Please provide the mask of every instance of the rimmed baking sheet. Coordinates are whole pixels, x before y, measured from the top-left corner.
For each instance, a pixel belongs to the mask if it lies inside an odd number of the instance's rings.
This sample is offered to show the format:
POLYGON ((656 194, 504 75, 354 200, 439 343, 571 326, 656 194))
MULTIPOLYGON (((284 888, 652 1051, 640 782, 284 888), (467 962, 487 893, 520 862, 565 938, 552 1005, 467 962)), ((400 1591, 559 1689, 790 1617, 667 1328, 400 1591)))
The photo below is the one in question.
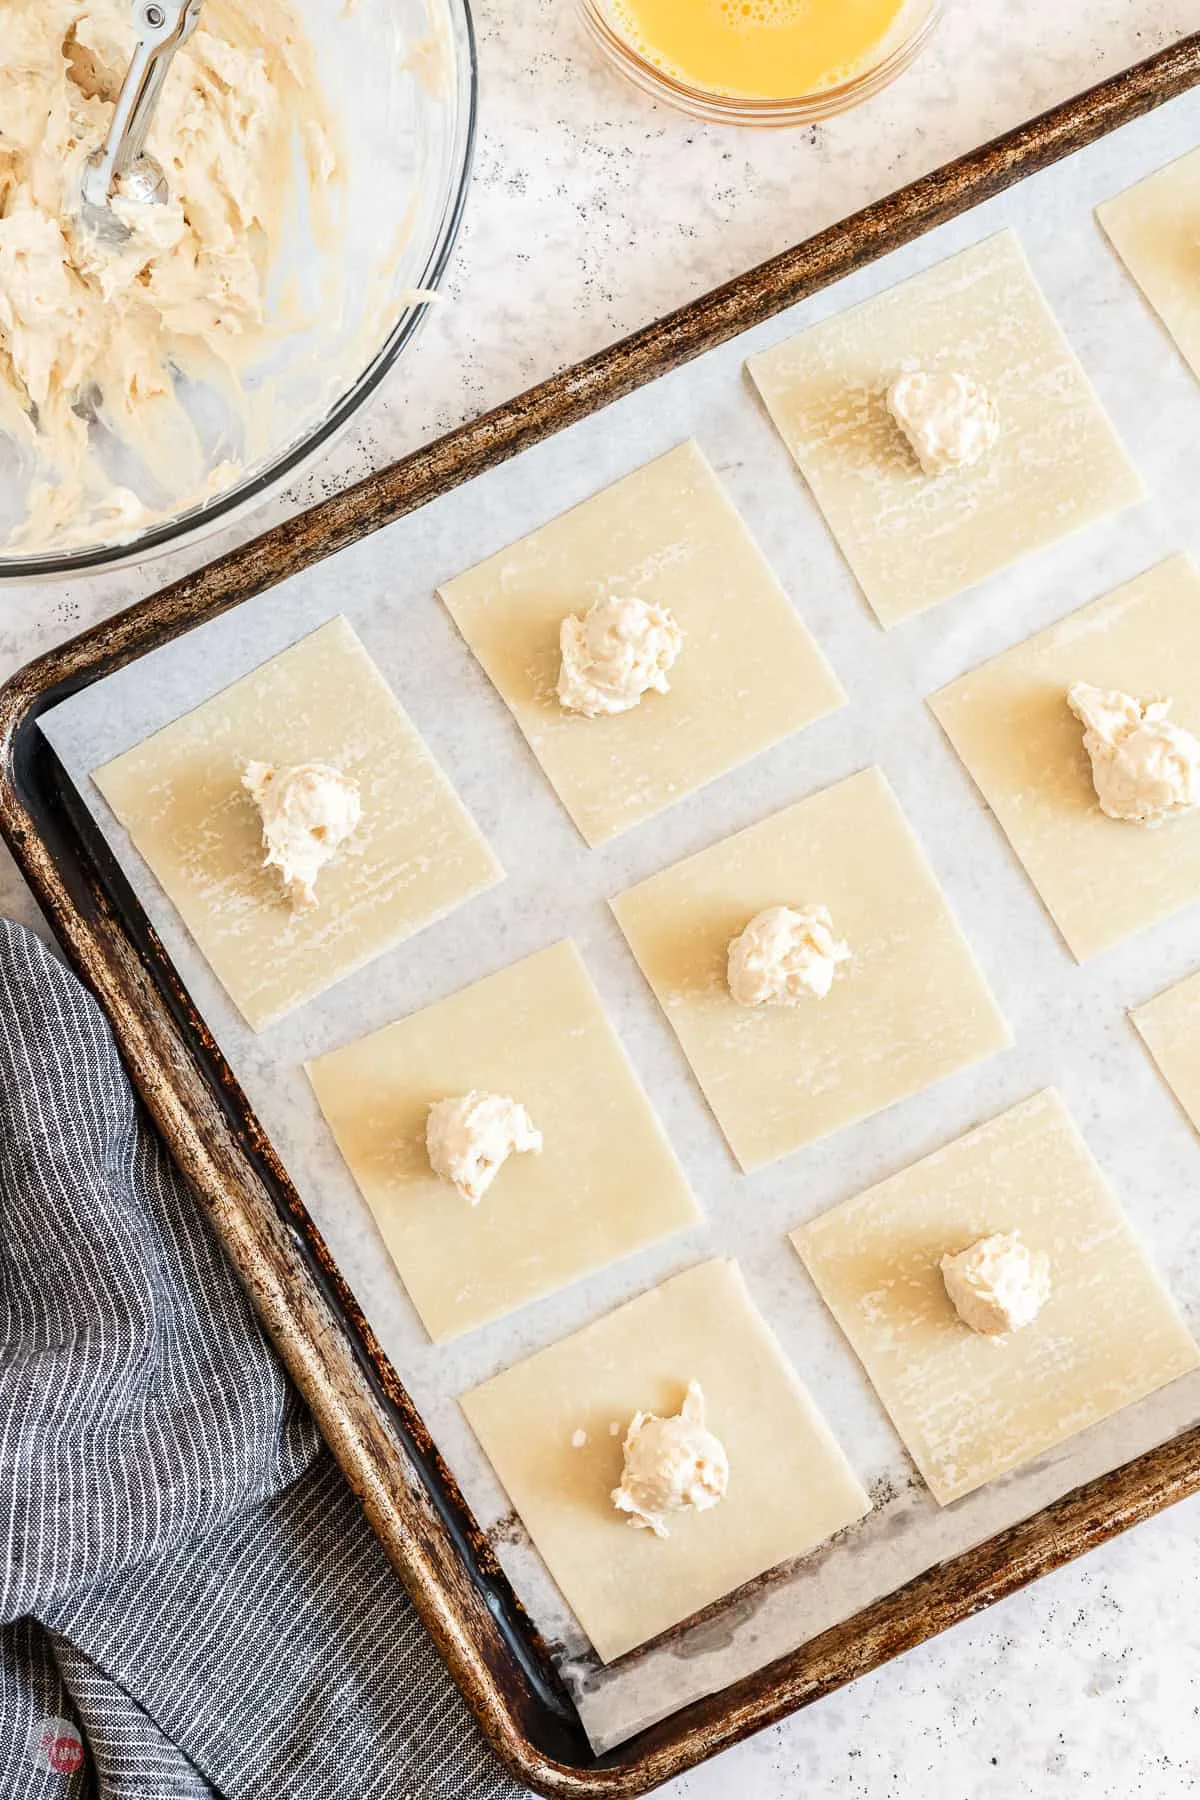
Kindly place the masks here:
POLYGON ((1200 1145, 1149 1062, 1124 1013, 1200 964, 1194 909, 1081 969, 1074 964, 922 701, 946 681, 1168 555, 1197 546, 1190 447, 1200 439, 1200 391, 1093 220, 1092 206, 1200 142, 1200 96, 1190 93, 967 214, 65 702, 41 724, 111 844, 510 1576, 550 1640, 597 1750, 780 1655, 910 1578, 1200 1419, 1200 1377, 1185 1379, 1022 1472, 940 1512, 920 1484, 872 1392, 786 1241, 787 1230, 1048 1084, 1057 1086, 1194 1329, 1200 1326, 1200 1253, 1191 1241, 1191 1196, 1200 1184, 1200 1145), (454 1399, 464 1388, 704 1255, 735 1254, 757 1300, 877 1503, 869 1520, 797 1567, 762 1582, 658 1646, 602 1671, 516 1525, 454 1399), (885 769, 1017 1035, 1014 1049, 750 1178, 739 1174, 604 902, 634 880, 874 761, 885 769), (574 938, 700 1198, 705 1224, 475 1334, 439 1349, 429 1346, 317 1111, 301 1063, 566 935, 574 938), (88 780, 91 770, 340 611, 350 619, 506 868, 504 883, 254 1039, 243 1026, 88 780), (585 849, 433 593, 439 583, 689 435, 697 438, 847 690, 850 705, 598 852, 585 849), (1149 500, 885 635, 875 624, 741 368, 746 356, 1008 225, 1016 229, 1046 294, 1147 485, 1149 500))

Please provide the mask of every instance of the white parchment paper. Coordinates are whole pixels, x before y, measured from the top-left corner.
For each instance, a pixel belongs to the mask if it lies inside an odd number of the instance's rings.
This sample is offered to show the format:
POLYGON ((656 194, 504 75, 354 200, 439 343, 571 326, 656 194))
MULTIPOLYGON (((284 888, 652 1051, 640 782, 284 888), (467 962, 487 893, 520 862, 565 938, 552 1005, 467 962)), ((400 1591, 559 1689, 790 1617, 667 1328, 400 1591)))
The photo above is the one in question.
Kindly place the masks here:
POLYGON ((1200 1419, 1200 1376, 1180 1382, 1027 1468, 942 1511, 919 1482, 869 1385, 784 1237, 796 1225, 1050 1083, 1057 1085, 1194 1328, 1200 1328, 1200 1145, 1147 1058, 1125 1012, 1200 965, 1200 911, 1194 908, 1080 970, 1073 962, 922 700, 950 679, 1181 548, 1197 552, 1200 390, 1095 225, 1092 206, 1200 141, 1200 94, 1190 94, 970 213, 76 697, 46 716, 42 725, 117 854, 522 1597, 557 1652, 597 1749, 797 1646, 896 1586, 1200 1419), (658 1647, 602 1670, 524 1536, 455 1403, 461 1391, 703 1256, 735 1254, 756 1299, 877 1502, 863 1525, 658 1647), (634 881, 873 761, 885 768, 1017 1034, 1012 1050, 752 1177, 740 1175, 604 902, 634 881), (574 937, 704 1207, 704 1224, 449 1346, 429 1346, 312 1098, 302 1060, 362 1035, 566 934, 574 937), (244 1027, 89 780, 89 772, 339 612, 349 617, 500 857, 507 880, 256 1038, 244 1027), (699 441, 848 690, 850 705, 596 853, 583 845, 434 594, 436 585, 690 435, 699 441), (1008 225, 1015 226, 1047 295, 1149 487, 1148 502, 885 634, 874 622, 741 368, 745 356, 1008 225))

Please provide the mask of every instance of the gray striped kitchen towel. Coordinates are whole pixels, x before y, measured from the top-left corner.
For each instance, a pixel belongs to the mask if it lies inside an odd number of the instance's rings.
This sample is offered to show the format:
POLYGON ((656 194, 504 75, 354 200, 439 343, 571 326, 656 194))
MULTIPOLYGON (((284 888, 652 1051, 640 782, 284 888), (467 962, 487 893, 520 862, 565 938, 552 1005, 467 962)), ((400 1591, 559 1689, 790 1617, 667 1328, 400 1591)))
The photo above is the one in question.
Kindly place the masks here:
POLYGON ((519 1792, 495 1764, 173 1165, 139 1110, 100 1011, 79 984, 23 927, 0 923, 0 1800, 276 1800, 498 1800, 519 1792))

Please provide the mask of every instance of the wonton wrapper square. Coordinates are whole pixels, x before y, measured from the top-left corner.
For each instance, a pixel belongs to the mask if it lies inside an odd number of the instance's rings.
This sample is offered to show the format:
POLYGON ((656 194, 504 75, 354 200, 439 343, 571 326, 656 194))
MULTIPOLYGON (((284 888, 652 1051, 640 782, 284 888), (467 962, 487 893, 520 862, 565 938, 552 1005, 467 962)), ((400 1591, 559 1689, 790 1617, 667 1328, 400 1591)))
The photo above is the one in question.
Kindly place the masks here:
POLYGON ((1144 489, 1038 286, 1015 234, 1005 231, 749 360, 749 371, 874 611, 885 628, 948 598, 1083 526, 1144 498, 1144 489), (1002 426, 999 442, 978 464, 934 478, 925 475, 885 404, 887 389, 906 366, 961 371, 981 381, 997 404, 1002 426))
POLYGON ((319 1103, 425 1327, 435 1341, 453 1337, 510 1311, 695 1222, 700 1215, 686 1180, 614 1032, 574 944, 563 941, 306 1066, 319 1103), (510 1095, 525 1105, 544 1139, 543 1152, 512 1156, 475 1208, 432 1172, 424 1143, 430 1103, 474 1088, 510 1095))
POLYGON ((463 1410, 530 1536, 602 1661, 611 1662, 764 1572, 812 1549, 871 1510, 869 1498, 752 1301, 736 1262, 715 1259, 693 1267, 462 1396, 463 1410), (635 1411, 678 1412, 691 1378, 701 1382, 709 1424, 725 1445, 731 1466, 727 1496, 715 1508, 671 1518, 666 1540, 633 1525, 610 1504, 623 1469, 623 1436, 635 1411), (588 1435, 582 1448, 571 1443, 577 1429, 588 1435))
POLYGON ((500 865, 346 620, 339 616, 94 773, 92 777, 248 1024, 258 1031, 503 877, 500 865), (360 783, 363 816, 355 836, 318 876, 316 909, 294 913, 273 870, 264 870, 260 817, 240 782, 244 762, 255 759, 286 765, 312 760, 328 762, 360 783))
POLYGON ((1045 1091, 795 1231, 793 1243, 854 1350, 936 1500, 943 1506, 1033 1459, 1200 1365, 1198 1349, 1057 1093, 1045 1091), (991 1233, 1010 1232, 1050 1258, 1052 1294, 1032 1325, 1001 1338, 985 1338, 961 1323, 946 1292, 938 1261, 991 1233))
POLYGON ((1196 149, 1096 208, 1098 219, 1125 266, 1165 326, 1191 370, 1200 378, 1200 151, 1196 149))
POLYGON ((1171 987, 1143 1005, 1131 1010, 1131 1018, 1164 1078, 1196 1130, 1200 1132, 1200 973, 1196 973, 1171 987))
POLYGON ((618 921, 663 1009, 739 1163, 749 1171, 921 1090, 1011 1042, 1007 1025, 881 770, 871 769, 851 777, 650 878, 612 901, 618 921), (728 944, 758 911, 775 904, 824 904, 853 955, 826 998, 795 1006, 740 1007, 727 991, 726 960, 728 944))
POLYGON ((589 845, 600 845, 845 703, 844 693, 698 447, 689 442, 632 474, 441 588, 441 595, 460 631, 509 708, 565 808, 589 845), (561 620, 614 593, 668 606, 685 635, 667 695, 647 694, 636 708, 615 717, 590 719, 564 712, 556 698, 561 620))
POLYGON ((1200 574, 1186 556, 1176 556, 966 675, 935 694, 928 703, 995 815, 1075 957, 1082 962, 1200 898, 1200 813, 1170 819, 1154 829, 1108 818, 1099 809, 1081 725, 1067 705, 1066 690, 1075 679, 1126 691, 1141 700, 1173 695, 1172 719, 1200 734, 1200 574))

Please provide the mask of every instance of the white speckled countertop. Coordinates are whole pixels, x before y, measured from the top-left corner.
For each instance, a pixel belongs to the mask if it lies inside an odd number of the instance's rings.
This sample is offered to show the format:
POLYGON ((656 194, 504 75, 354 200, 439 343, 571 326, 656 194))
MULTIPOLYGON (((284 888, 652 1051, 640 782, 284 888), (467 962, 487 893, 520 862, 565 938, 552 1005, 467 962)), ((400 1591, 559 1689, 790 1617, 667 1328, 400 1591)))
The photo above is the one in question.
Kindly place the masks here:
MULTIPOLYGON (((475 0, 482 78, 481 134, 474 187, 445 307, 349 438, 306 483, 242 527, 240 537, 398 455, 928 169, 1200 26, 1200 0, 1094 0, 1073 6, 1029 0, 953 0, 951 16, 922 65, 868 107, 810 132, 742 133, 700 125, 655 108, 593 61, 566 0, 475 0)), ((864 1800, 1018 1800, 1019 1796, 1166 1800, 1200 1791, 1200 1498, 1186 1503, 665 1790, 676 1800, 800 1800, 800 1795, 864 1800)), ((195 552, 79 583, 0 588, 0 674, 237 541, 230 533, 195 552)), ((6 856, 0 863, 0 908, 34 923, 34 907, 6 856)))

